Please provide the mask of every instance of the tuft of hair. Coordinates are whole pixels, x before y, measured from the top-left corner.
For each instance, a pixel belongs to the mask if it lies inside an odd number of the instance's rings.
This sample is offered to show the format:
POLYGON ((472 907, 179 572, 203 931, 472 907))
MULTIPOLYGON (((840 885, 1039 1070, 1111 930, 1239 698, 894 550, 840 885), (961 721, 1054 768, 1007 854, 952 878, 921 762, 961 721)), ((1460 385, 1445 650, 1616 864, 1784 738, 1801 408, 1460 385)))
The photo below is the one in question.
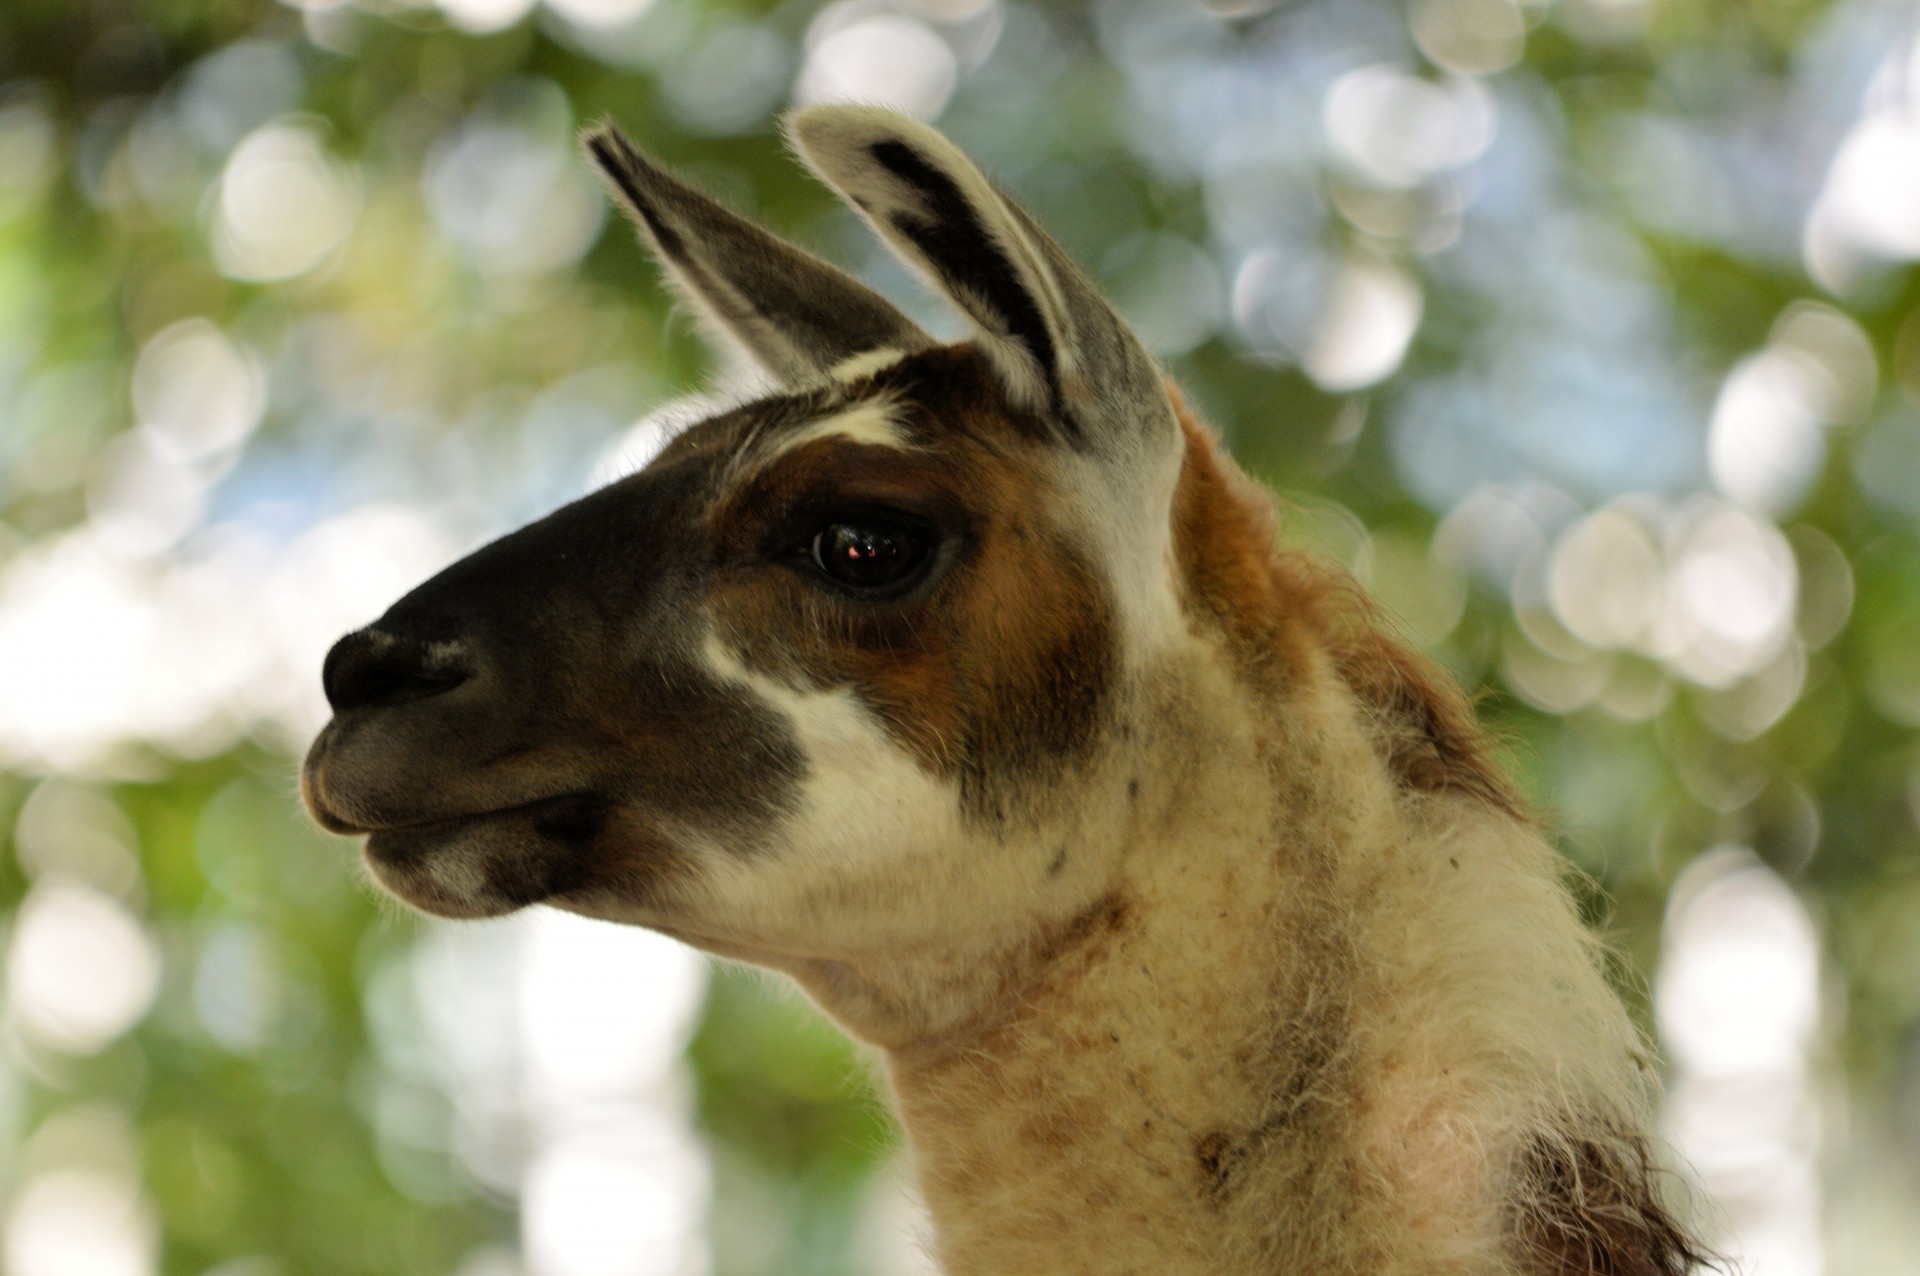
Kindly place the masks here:
POLYGON ((1726 1260, 1708 1250, 1683 1227, 1661 1198, 1661 1173, 1643 1137, 1596 1120, 1575 1133, 1541 1138, 1530 1148, 1518 1172, 1519 1186, 1512 1225, 1521 1250, 1522 1269, 1530 1276, 1683 1276, 1701 1269, 1724 1269, 1726 1260))

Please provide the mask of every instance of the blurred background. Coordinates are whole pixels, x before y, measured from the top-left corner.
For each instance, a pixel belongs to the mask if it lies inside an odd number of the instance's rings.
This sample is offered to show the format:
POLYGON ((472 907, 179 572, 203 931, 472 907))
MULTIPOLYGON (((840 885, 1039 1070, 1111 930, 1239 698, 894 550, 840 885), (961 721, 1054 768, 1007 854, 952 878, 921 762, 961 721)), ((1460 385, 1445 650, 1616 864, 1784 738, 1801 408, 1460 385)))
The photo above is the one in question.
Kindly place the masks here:
POLYGON ((860 1058, 790 992, 641 932, 538 913, 471 926, 422 922, 372 898, 348 843, 317 834, 297 812, 293 765, 324 713, 317 673, 325 646, 452 557, 645 458, 662 433, 651 411, 703 386, 710 364, 572 147, 577 127, 608 114, 713 192, 862 272, 942 334, 959 330, 780 149, 773 118, 796 101, 876 99, 937 121, 1021 196, 1100 279, 1248 465, 1291 500, 1290 531, 1344 560, 1484 699, 1532 793, 1552 802, 1669 1072, 1668 1133, 1719 1204, 1710 1230, 1758 1276, 1894 1276, 1920 1260, 1920 18, 1887 0, 831 0, 6 0, 0 15, 0 1267, 9 1276, 905 1276, 922 1271, 891 1132, 860 1058))

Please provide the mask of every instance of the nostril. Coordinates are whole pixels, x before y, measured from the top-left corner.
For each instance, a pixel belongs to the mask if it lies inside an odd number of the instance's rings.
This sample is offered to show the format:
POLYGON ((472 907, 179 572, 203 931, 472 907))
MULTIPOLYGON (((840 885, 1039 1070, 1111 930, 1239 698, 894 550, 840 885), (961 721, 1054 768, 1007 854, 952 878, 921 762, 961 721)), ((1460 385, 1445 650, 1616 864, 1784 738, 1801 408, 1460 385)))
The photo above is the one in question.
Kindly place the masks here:
POLYGON ((335 711, 386 706, 429 698, 449 692, 469 679, 470 669, 458 642, 427 642, 404 638, 374 629, 362 629, 339 640, 326 656, 322 674, 324 692, 335 711))

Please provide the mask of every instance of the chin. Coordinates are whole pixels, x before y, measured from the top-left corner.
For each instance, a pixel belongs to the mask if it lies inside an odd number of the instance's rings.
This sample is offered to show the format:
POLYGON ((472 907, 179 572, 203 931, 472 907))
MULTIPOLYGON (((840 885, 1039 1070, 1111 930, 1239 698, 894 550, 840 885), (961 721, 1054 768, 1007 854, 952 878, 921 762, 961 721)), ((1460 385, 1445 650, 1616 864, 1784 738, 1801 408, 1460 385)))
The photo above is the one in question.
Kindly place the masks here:
POLYGON ((417 910, 442 918, 475 919, 505 915, 540 900, 538 895, 503 893, 492 885, 485 854, 457 837, 422 838, 422 829, 379 832, 368 837, 362 856, 375 882, 388 893, 417 910))
POLYGON ((565 798, 479 816, 372 831, 362 853, 376 884, 408 905, 435 916, 464 920, 500 916, 544 902, 579 911, 573 901, 613 892, 626 899, 651 898, 686 865, 649 827, 625 808, 585 798, 565 798))
POLYGON ((366 841, 364 857, 377 883, 409 905, 438 916, 469 919, 502 915, 544 900, 573 885, 583 859, 580 830, 573 826, 557 827, 537 808, 522 809, 414 826, 373 831, 366 841))
POLYGON ((487 896, 469 895, 448 887, 428 868, 412 865, 397 865, 369 853, 364 859, 375 882, 383 891, 414 910, 438 918, 458 920, 475 920, 509 915, 526 905, 487 896))

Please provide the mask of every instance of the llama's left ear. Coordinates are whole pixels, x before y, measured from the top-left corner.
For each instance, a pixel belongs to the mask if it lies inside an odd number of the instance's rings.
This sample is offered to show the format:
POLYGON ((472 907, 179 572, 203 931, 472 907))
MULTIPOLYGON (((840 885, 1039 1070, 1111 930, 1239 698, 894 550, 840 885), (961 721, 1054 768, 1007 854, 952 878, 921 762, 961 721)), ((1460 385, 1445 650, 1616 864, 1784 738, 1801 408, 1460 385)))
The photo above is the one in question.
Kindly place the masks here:
POLYGON ((1086 276, 1024 210, 1005 197, 945 136, 909 117, 871 106, 831 105, 800 110, 788 119, 789 138, 804 160, 866 219, 898 254, 925 273, 971 320, 1011 394, 1022 406, 1060 422, 1078 447, 1127 449, 1176 438, 1162 375, 1147 352, 1086 276))

